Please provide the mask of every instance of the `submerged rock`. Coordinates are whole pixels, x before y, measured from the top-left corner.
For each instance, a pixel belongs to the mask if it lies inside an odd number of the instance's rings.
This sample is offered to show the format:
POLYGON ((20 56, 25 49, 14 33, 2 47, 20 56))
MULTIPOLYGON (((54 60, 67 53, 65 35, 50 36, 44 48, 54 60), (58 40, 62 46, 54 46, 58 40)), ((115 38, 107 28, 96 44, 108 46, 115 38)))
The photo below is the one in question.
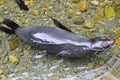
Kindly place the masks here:
POLYGON ((106 7, 105 10, 105 15, 107 19, 109 19, 115 16, 115 12, 113 7, 106 7))
POLYGON ((40 14, 39 10, 33 10, 31 11, 32 15, 36 16, 40 16, 40 14))
POLYGON ((12 63, 16 65, 19 64, 19 60, 16 56, 12 55, 9 55, 9 61, 12 63))
POLYGON ((73 3, 77 3, 81 0, 72 0, 73 3))
POLYGON ((73 20, 74 24, 80 25, 80 24, 84 23, 84 18, 83 20, 82 16, 75 16, 73 20))
POLYGON ((87 28, 91 29, 95 27, 94 23, 92 22, 85 22, 84 27, 87 28))
POLYGON ((120 38, 120 29, 115 32, 116 36, 119 36, 120 38))
POLYGON ((13 50, 17 48, 19 44, 19 40, 20 39, 16 38, 14 40, 9 43, 10 49, 11 50, 13 50))
POLYGON ((24 0, 24 4, 28 6, 32 6, 30 7, 35 6, 35 4, 34 0, 29 0, 31 1, 26 0, 25 2, 24 0))
POLYGON ((4 0, 0 0, 0 4, 4 4, 4 0))
POLYGON ((7 56, 6 55, 2 62, 4 64, 5 64, 9 61, 9 57, 7 56))
POLYGON ((88 2, 87 1, 83 1, 81 2, 80 2, 77 6, 79 10, 83 12, 84 10, 85 12, 88 6, 88 2))
POLYGON ((116 45, 120 45, 120 37, 116 39, 115 42, 116 45))
POLYGON ((116 13, 116 17, 120 17, 120 0, 115 0, 114 4, 113 2, 113 7, 116 13))

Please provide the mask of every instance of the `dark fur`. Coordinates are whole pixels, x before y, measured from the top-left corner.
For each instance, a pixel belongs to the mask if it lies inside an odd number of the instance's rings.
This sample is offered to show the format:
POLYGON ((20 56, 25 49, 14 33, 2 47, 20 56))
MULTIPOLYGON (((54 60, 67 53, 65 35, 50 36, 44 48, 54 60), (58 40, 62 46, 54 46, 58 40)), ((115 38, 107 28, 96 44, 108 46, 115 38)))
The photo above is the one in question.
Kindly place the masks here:
POLYGON ((7 25, 7 27, 11 28, 9 29, 2 26, 0 26, 0 30, 9 34, 15 34, 15 30, 19 27, 21 27, 19 25, 12 21, 8 19, 6 19, 1 23, 7 25))
POLYGON ((4 27, 0 26, 0 30, 9 34, 15 34, 13 30, 8 29, 4 27))
POLYGON ((53 21, 56 26, 62 29, 67 31, 72 32, 71 30, 67 28, 55 19, 52 18, 53 21))
POLYGON ((59 30, 58 28, 54 28, 43 26, 37 26, 25 27, 27 28, 23 27, 20 27, 19 25, 12 21, 8 19, 5 19, 5 21, 3 21, 3 24, 7 25, 10 28, 8 28, 1 26, 0 25, 0 30, 10 34, 14 34, 16 35, 24 41, 28 43, 30 45, 41 50, 41 51, 46 50, 47 50, 48 53, 56 53, 57 55, 69 57, 78 57, 94 54, 98 52, 103 51, 109 48, 114 44, 114 40, 112 39, 97 37, 89 39, 90 38, 84 38, 80 37, 72 32, 72 31, 68 29, 56 20, 54 18, 53 20, 56 26, 57 27, 59 27, 59 30), (41 35, 36 35, 39 37, 37 38, 33 36, 38 33, 42 34, 42 37, 39 36, 41 35), (47 35, 49 37, 45 39, 44 38, 45 36, 43 35, 47 35), (63 41, 62 43, 58 43, 59 41, 60 39, 60 42, 63 41), (59 40, 54 42, 53 40, 57 40, 55 39, 59 40), (76 45, 78 44, 83 44, 81 45, 76 45), (49 38, 50 35, 50 40, 49 38), (52 37, 52 41, 51 39, 52 37))
POLYGON ((19 6, 21 10, 22 9, 25 10, 29 10, 27 6, 24 4, 24 0, 15 0, 19 6))

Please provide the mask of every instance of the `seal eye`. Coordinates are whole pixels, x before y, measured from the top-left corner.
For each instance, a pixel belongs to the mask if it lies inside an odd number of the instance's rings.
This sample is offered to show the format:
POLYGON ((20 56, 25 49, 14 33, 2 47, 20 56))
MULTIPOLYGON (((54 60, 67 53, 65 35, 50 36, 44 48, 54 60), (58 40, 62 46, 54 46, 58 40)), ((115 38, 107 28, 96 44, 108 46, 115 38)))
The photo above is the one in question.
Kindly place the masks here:
POLYGON ((106 48, 104 49, 111 47, 108 45, 104 45, 103 48, 106 48))
POLYGON ((114 44, 114 40, 110 40, 108 41, 104 41, 102 45, 104 49, 106 49, 110 47, 114 44))

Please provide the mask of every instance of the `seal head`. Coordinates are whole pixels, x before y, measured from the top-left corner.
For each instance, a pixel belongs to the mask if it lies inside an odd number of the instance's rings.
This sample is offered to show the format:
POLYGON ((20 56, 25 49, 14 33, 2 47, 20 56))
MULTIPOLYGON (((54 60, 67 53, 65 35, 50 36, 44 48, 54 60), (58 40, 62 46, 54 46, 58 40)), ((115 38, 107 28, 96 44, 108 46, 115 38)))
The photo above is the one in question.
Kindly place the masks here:
POLYGON ((114 39, 110 39, 106 38, 97 37, 95 38, 90 39, 91 45, 91 49, 98 52, 101 51, 105 50, 111 47, 114 43, 114 39))

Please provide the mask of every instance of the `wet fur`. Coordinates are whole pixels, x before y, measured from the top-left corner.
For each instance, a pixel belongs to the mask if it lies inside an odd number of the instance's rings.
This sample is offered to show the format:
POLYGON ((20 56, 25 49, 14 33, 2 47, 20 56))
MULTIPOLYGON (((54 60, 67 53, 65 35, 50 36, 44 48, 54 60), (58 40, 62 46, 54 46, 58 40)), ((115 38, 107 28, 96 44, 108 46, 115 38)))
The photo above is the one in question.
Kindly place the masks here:
POLYGON ((20 8, 21 9, 25 10, 29 10, 27 6, 24 4, 24 0, 15 0, 18 5, 20 8))
MULTIPOLYGON (((70 30, 68 29, 56 20, 54 18, 53 20, 57 28, 53 28, 42 26, 35 26, 24 28, 19 26, 19 25, 12 21, 8 19, 5 19, 3 22, 3 24, 7 25, 10 28, 6 28, 2 26, 0 26, 0 30, 9 34, 14 34, 16 35, 25 41, 29 43, 29 45, 30 45, 41 50, 47 50, 48 53, 56 53, 57 55, 69 57, 78 57, 85 56, 89 54, 93 54, 100 51, 101 51, 105 50, 102 48, 102 50, 97 50, 93 48, 92 47, 91 45, 97 42, 101 41, 105 42, 106 41, 110 41, 110 39, 98 37, 90 39, 86 38, 82 38, 75 34, 70 30), (44 34, 49 36, 49 37, 42 39, 44 38, 37 38, 33 36, 37 34, 38 32, 41 36, 43 32, 44 34), (63 43, 58 44, 57 40, 52 42, 50 38, 54 39, 54 38, 63 42, 63 43), (35 42, 36 41, 38 42, 35 42)), ((114 43, 110 44, 109 43, 108 47, 112 46, 113 44, 114 43)))

